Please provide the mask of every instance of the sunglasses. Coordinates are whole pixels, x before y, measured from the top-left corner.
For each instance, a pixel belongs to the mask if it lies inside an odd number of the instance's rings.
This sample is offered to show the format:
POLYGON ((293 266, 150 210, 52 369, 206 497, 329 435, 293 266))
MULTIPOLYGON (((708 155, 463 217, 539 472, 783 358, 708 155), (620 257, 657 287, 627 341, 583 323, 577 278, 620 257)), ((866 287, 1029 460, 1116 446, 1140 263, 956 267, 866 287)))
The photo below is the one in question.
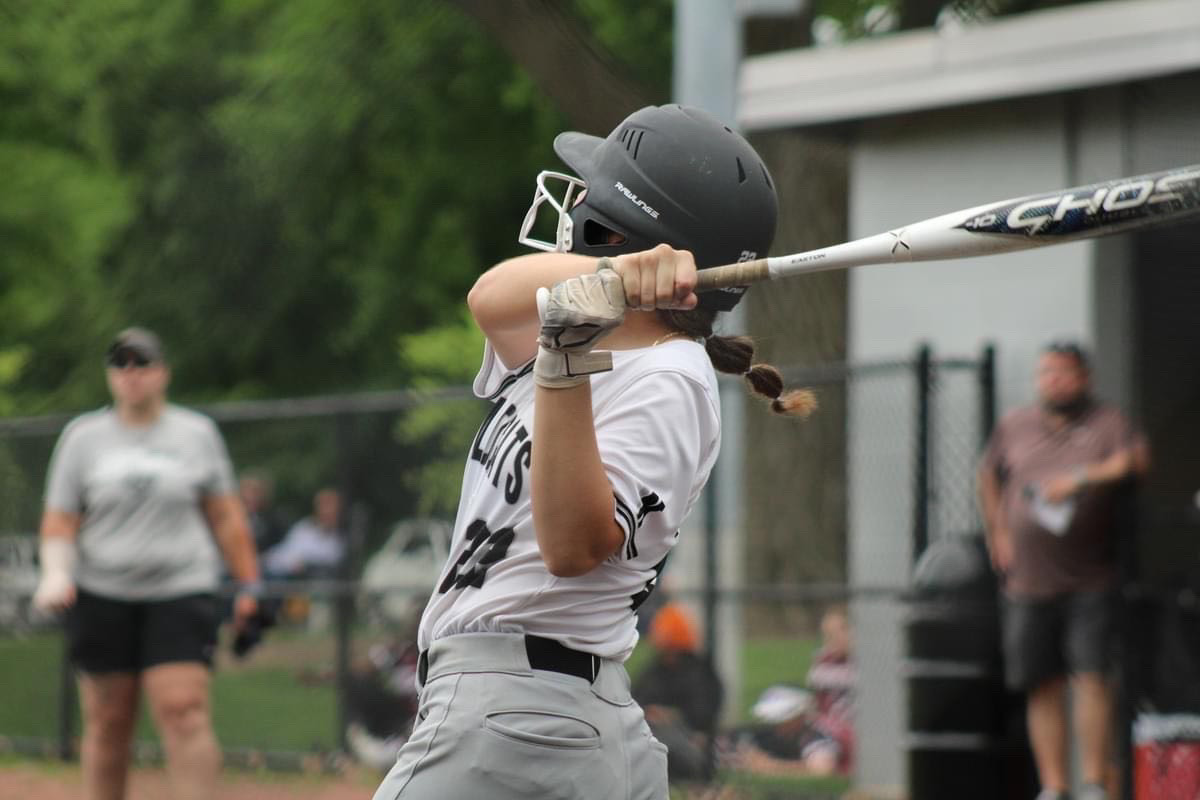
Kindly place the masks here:
POLYGON ((150 365, 152 361, 144 356, 136 352, 128 350, 120 350, 110 355, 107 361, 108 366, 118 369, 124 369, 130 367, 135 367, 142 368, 150 365))

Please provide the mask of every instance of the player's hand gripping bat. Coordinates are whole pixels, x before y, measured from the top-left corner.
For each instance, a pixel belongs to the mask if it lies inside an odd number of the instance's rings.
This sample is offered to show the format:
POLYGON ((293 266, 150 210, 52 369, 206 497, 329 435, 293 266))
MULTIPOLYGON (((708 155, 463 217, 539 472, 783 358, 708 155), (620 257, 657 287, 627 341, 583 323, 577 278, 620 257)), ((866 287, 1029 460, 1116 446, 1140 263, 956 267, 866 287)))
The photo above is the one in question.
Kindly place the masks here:
POLYGON ((1200 164, 977 206, 917 222, 880 234, 808 252, 760 259, 700 270, 696 291, 732 287, 808 273, 866 265, 930 261, 1005 253, 1111 234, 1179 220, 1200 213, 1200 164))

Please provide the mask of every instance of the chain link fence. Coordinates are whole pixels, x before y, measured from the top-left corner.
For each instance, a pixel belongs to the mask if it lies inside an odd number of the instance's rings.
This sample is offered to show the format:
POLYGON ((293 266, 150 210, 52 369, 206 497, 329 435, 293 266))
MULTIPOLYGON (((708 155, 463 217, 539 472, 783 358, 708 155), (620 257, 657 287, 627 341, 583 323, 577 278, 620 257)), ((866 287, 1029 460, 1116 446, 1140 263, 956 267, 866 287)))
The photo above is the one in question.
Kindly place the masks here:
MULTIPOLYGON (((339 572, 314 580, 269 582, 267 598, 278 610, 278 623, 244 659, 234 655, 232 631, 223 630, 213 679, 214 722, 229 765, 278 769, 338 770, 351 758, 385 768, 412 717, 415 623, 445 559, 462 457, 486 406, 458 388, 431 392, 399 392, 215 405, 201 408, 219 423, 238 471, 272 479, 275 516, 290 523, 308 513, 314 491, 336 487, 346 499, 343 526, 350 553, 339 572)), ((789 383, 814 387, 822 401, 820 416, 810 425, 751 430, 742 447, 770 469, 800 449, 820 450, 823 474, 805 477, 807 495, 778 501, 804 503, 807 516, 757 533, 772 551, 759 563, 748 562, 742 586, 706 582, 702 566, 682 560, 667 567, 662 586, 642 609, 641 629, 669 597, 689 609, 700 639, 714 647, 724 631, 710 623, 715 615, 733 609, 740 651, 736 678, 725 685, 733 709, 713 743, 712 757, 722 759, 732 740, 760 725, 752 710, 769 687, 803 686, 821 646, 821 622, 830 610, 864 605, 904 607, 907 583, 852 582, 847 578, 848 484, 884 477, 889 489, 875 500, 903 519, 906 564, 930 542, 977 528, 972 496, 974 460, 991 418, 991 350, 976 359, 938 359, 924 347, 912 358, 879 363, 783 369, 789 383), (863 434, 895 458, 855 461, 850 440, 863 434), (820 570, 798 574, 797 540, 820 558, 820 570)), ((73 678, 56 625, 34 615, 28 602, 36 581, 36 531, 47 462, 66 415, 0 421, 0 571, 0 664, 6 701, 0 704, 0 749, 71 758, 77 756, 79 724, 73 678)), ((834 797, 849 787, 850 777, 786 780, 723 767, 716 776, 737 797, 834 797)), ((161 757, 152 727, 145 718, 138 727, 136 758, 153 762, 161 757)), ((785 475, 764 491, 782 499, 794 490, 794 479, 785 475)), ((628 665, 635 677, 653 656, 643 642, 628 665)), ((711 496, 695 516, 715 514, 711 496)))

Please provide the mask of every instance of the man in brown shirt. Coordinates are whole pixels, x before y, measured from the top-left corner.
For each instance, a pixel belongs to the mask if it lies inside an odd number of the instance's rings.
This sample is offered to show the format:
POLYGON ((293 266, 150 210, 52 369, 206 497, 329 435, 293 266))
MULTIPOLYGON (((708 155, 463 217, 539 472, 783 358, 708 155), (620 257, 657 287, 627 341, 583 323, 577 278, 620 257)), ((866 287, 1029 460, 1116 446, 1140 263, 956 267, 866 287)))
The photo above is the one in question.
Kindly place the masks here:
POLYGON ((1144 440, 1117 410, 1094 401, 1091 393, 1089 360, 1083 350, 1073 342, 1049 344, 1038 359, 1036 374, 1038 405, 1017 409, 1004 417, 992 435, 979 468, 980 496, 992 563, 1002 577, 1005 595, 1004 643, 1006 680, 1012 689, 1026 692, 1029 735, 1043 789, 1037 800, 1065 800, 1068 783, 1066 697, 1068 676, 1073 689, 1076 733, 1080 738, 1082 776, 1085 786, 1078 800, 1103 800, 1111 720, 1111 699, 1106 674, 1109 664, 1116 569, 1115 505, 1119 483, 1145 473, 1149 457, 1144 440))

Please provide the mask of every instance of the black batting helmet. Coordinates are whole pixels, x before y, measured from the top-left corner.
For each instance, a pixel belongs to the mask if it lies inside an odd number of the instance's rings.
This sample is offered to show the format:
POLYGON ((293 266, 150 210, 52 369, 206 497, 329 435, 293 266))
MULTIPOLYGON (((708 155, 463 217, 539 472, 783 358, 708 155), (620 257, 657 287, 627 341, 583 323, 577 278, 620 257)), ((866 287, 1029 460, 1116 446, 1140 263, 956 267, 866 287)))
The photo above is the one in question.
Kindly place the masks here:
MULTIPOLYGON (((777 201, 773 182, 763 162, 745 139, 705 111, 679 105, 649 106, 631 114, 604 139, 576 132, 563 132, 554 141, 555 152, 586 183, 586 195, 572 208, 570 204, 571 188, 562 202, 552 202, 561 215, 556 249, 596 256, 609 256, 649 249, 661 243, 692 252, 700 268, 765 257, 776 231, 777 201)), ((728 311, 738 302, 745 286, 702 294, 699 307, 728 311)), ((538 199, 522 233, 522 242, 536 246, 546 245, 526 238, 538 199)), ((544 191, 543 177, 570 178, 544 172, 538 187, 544 191)))

